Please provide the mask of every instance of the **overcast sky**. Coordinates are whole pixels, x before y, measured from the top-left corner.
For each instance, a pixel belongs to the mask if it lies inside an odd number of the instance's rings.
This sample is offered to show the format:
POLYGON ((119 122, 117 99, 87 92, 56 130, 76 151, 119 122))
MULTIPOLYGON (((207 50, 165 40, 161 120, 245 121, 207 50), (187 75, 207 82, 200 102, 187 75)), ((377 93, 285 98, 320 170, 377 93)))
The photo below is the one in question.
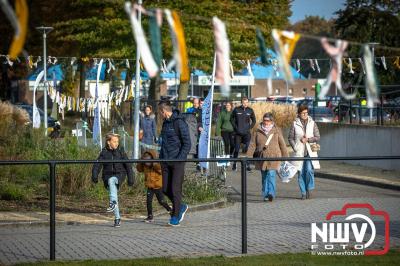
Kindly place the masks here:
POLYGON ((315 16, 316 15, 321 16, 327 19, 331 19, 334 15, 333 13, 338 10, 344 8, 345 0, 294 0, 292 7, 292 15, 290 18, 290 22, 293 23, 304 19, 306 15, 310 16, 311 15, 315 16))

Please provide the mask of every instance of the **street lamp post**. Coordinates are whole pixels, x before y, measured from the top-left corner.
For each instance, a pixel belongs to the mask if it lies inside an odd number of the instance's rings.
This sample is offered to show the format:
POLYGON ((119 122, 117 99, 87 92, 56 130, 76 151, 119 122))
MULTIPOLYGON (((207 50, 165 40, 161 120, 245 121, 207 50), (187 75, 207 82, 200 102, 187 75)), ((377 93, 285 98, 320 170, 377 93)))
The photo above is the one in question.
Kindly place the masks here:
POLYGON ((44 86, 44 91, 43 95, 44 101, 44 105, 43 109, 44 113, 44 118, 45 134, 47 137, 47 129, 48 125, 47 116, 47 49, 46 42, 47 34, 53 30, 53 27, 49 27, 41 26, 36 28, 39 32, 43 33, 43 60, 44 78, 44 82, 43 80, 44 86))
MULTIPOLYGON (((139 159, 139 120, 140 98, 140 61, 139 63, 140 57, 140 51, 137 43, 136 50, 136 69, 135 86, 134 111, 134 122, 133 151, 133 159, 139 159)), ((140 24, 141 22, 141 10, 139 7, 138 12, 138 20, 140 24)), ((141 6, 142 4, 142 0, 138 0, 138 5, 141 6)))
MULTIPOLYGON (((367 44, 372 48, 372 63, 374 66, 375 62, 375 55, 374 50, 375 52, 375 46, 380 44, 377 42, 371 42, 367 44)), ((379 126, 379 117, 378 106, 377 104, 376 111, 377 119, 377 123, 379 126)), ((372 121, 373 113, 373 109, 371 109, 369 110, 370 114, 370 121, 372 121)))

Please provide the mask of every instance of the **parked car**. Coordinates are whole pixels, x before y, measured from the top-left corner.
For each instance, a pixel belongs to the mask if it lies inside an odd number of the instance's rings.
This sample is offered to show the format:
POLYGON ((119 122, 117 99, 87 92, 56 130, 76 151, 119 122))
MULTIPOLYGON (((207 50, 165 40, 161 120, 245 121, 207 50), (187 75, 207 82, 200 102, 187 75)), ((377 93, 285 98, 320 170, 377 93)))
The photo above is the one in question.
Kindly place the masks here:
MULTIPOLYGON (((31 123, 33 120, 33 107, 32 105, 22 104, 17 104, 16 107, 20 108, 26 111, 28 113, 31 123)), ((47 119, 48 127, 54 127, 56 124, 56 120, 50 116, 47 116, 47 119)), ((44 113, 42 109, 38 108, 38 110, 40 114, 41 119, 41 123, 44 123, 44 113)))
MULTIPOLYGON (((353 105, 351 107, 351 112, 350 111, 350 106, 346 103, 341 103, 341 104, 334 108, 334 112, 337 117, 337 120, 340 120, 342 122, 349 122, 350 120, 350 112, 352 117, 352 123, 359 123, 361 117, 361 123, 376 123, 377 119, 377 109, 375 108, 367 108, 364 106, 360 108, 359 104, 353 105)), ((385 110, 383 112, 383 120, 386 121, 390 121, 391 117, 390 113, 385 110)))
POLYGON ((335 114, 333 110, 331 108, 327 107, 315 106, 315 107, 311 105, 310 107, 309 105, 309 116, 310 116, 317 122, 334 122, 335 114))

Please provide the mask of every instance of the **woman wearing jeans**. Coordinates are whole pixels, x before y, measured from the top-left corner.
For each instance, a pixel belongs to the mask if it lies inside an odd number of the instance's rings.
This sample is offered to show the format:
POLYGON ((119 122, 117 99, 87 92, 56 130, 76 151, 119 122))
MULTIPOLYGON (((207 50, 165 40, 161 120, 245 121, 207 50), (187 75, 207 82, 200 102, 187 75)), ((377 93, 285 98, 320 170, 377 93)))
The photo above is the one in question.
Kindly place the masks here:
MULTIPOLYGON (((264 113, 263 120, 258 127, 256 131, 252 136, 247 155, 249 157, 251 156, 261 158, 266 158, 287 157, 288 155, 285 142, 281 130, 275 125, 272 113, 264 113)), ((261 170, 262 182, 262 193, 264 200, 272 201, 276 195, 276 180, 275 182, 276 172, 280 166, 280 161, 261 161, 255 163, 256 169, 261 170)))
MULTIPOLYGON (((320 139, 320 134, 317 125, 312 118, 308 116, 308 106, 301 105, 298 109, 298 118, 295 119, 289 132, 288 140, 293 149, 295 157, 317 157, 317 153, 312 151, 311 148, 310 143, 317 143, 320 139)), ((320 167, 318 160, 305 160, 303 161, 294 161, 292 162, 297 168, 299 172, 298 181, 302 200, 311 198, 311 192, 314 188, 314 169, 319 169, 320 167)))

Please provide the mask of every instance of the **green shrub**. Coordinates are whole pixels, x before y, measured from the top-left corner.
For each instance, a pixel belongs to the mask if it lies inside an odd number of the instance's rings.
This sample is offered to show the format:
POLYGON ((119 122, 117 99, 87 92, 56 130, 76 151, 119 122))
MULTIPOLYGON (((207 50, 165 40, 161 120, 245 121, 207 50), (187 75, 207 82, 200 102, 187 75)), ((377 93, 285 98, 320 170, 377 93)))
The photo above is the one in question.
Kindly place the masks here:
POLYGON ((16 200, 21 201, 27 199, 30 192, 27 188, 20 185, 15 184, 11 183, 7 183, 1 182, 0 185, 0 199, 3 200, 16 200))
POLYGON ((190 174, 185 176, 183 187, 184 200, 189 203, 199 203, 210 202, 218 200, 223 198, 222 185, 219 180, 214 179, 210 179, 206 181, 205 177, 199 176, 194 174, 190 174))

